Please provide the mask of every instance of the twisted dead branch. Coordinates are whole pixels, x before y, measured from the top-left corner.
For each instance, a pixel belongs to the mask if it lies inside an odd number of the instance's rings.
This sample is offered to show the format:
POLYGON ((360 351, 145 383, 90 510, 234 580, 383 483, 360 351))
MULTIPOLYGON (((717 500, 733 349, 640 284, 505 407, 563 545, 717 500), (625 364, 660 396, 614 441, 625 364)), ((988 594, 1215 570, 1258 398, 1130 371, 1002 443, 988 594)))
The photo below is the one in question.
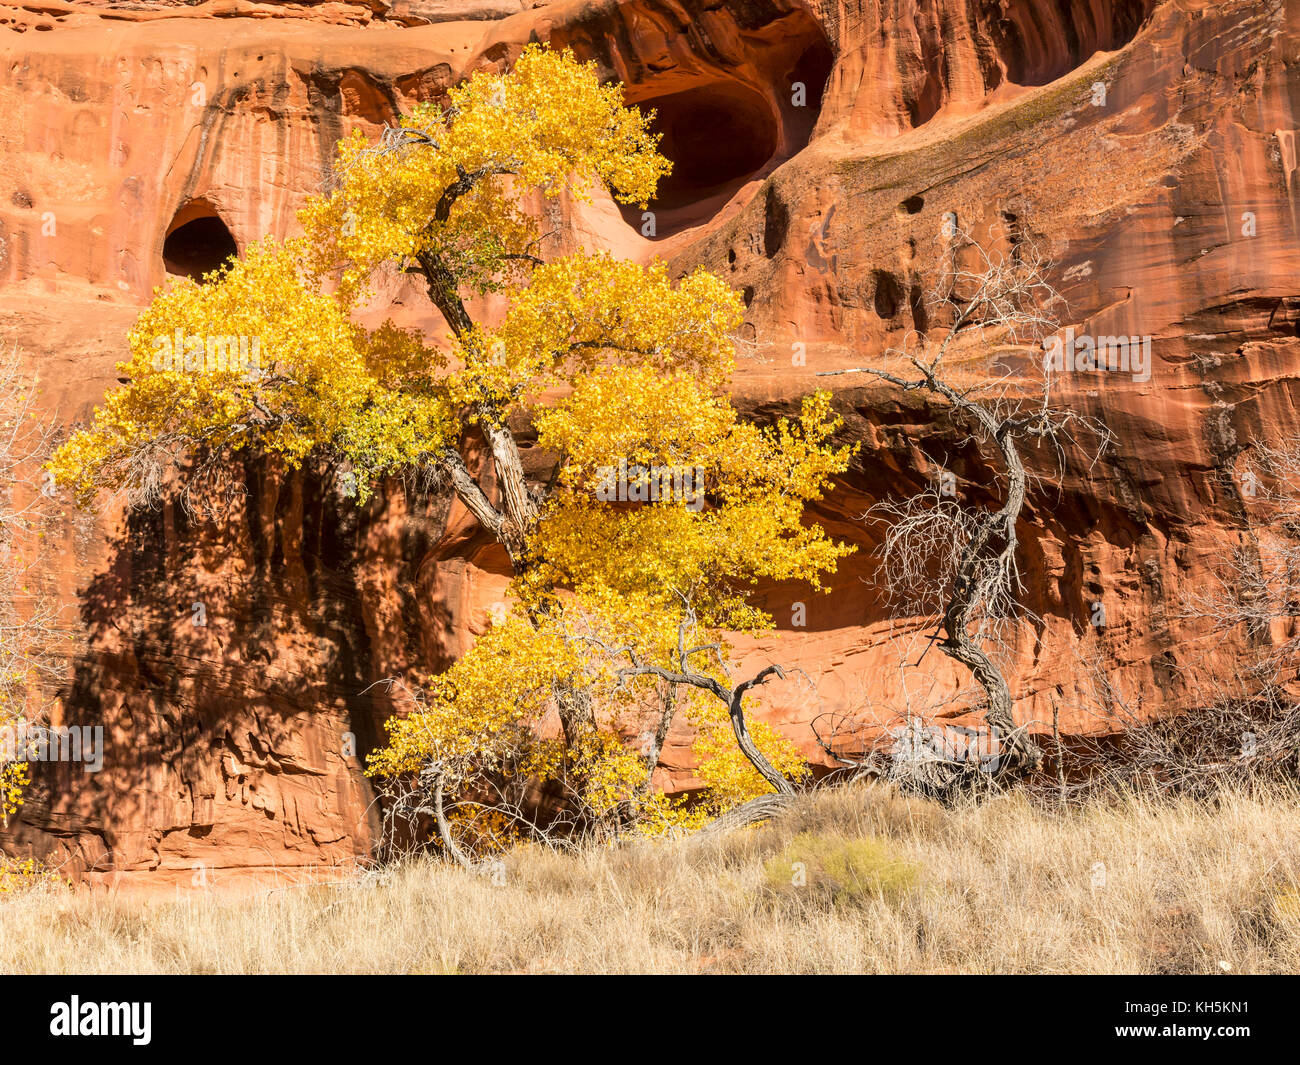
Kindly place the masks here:
POLYGON ((1052 309, 1063 300, 1047 279, 1051 265, 1032 241, 1019 239, 1008 254, 983 247, 959 230, 943 253, 938 285, 930 300, 935 317, 951 316, 951 324, 938 342, 924 336, 907 348, 886 352, 886 366, 825 372, 819 376, 865 373, 907 392, 925 391, 946 401, 950 414, 973 425, 975 440, 992 447, 997 457, 1002 504, 971 511, 928 492, 899 503, 880 503, 870 515, 888 523, 879 581, 904 609, 932 608, 937 616, 936 642, 943 653, 966 668, 983 690, 985 719, 1008 750, 1000 768, 1037 769, 1044 758, 1040 746, 1015 720, 1013 697, 1003 672, 986 648, 992 625, 1009 614, 1024 591, 1017 559, 1017 530, 1031 478, 1020 449, 1026 444, 1049 444, 1062 460, 1076 428, 1085 428, 1106 440, 1106 430, 1074 412, 1052 407, 1052 378, 1035 346, 1058 325, 1052 309), (1030 352, 1029 365, 1045 367, 1041 381, 994 374, 995 358, 989 357, 991 378, 959 388, 948 380, 953 353, 974 346, 990 355, 1030 352), (957 249, 977 259, 974 269, 958 266, 957 249))
MULTIPOLYGON (((738 747, 757 772, 780 794, 794 794, 795 786, 763 754, 748 731, 743 705, 744 696, 751 690, 766 683, 772 676, 785 680, 785 670, 779 664, 771 664, 738 685, 732 686, 693 665, 693 659, 700 655, 712 655, 725 677, 721 644, 716 641, 688 647, 689 638, 697 628, 697 616, 688 598, 683 596, 683 615, 678 627, 678 640, 671 668, 646 662, 631 645, 614 647, 591 635, 580 637, 583 641, 602 650, 615 664, 625 659, 626 665, 614 665, 620 688, 633 678, 649 676, 657 678, 671 687, 688 686, 708 692, 725 704, 738 747)), ((660 725, 665 734, 671 717, 660 725)))

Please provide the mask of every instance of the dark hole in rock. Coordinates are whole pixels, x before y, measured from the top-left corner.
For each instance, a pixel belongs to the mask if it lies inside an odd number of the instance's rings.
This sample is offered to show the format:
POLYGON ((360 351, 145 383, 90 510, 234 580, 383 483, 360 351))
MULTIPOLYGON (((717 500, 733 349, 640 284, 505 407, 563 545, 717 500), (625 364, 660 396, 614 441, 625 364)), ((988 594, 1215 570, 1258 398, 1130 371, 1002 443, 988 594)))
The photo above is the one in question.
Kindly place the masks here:
MULTIPOLYGON (((238 247, 230 231, 215 213, 205 213, 174 225, 164 240, 163 251, 164 264, 168 273, 187 276, 201 282, 204 275, 222 266, 229 260, 238 256, 238 247)), ((182 220, 187 213, 194 214, 189 208, 178 214, 177 219, 182 220)))
POLYGON ((899 283, 892 274, 886 271, 873 271, 874 291, 874 307, 877 314, 883 319, 890 319, 895 317, 903 300, 903 291, 899 283))
POLYGON ((809 140, 821 110, 826 86, 834 64, 834 56, 828 44, 822 39, 818 39, 801 56, 789 76, 791 110, 794 114, 789 131, 792 149, 797 150, 809 140), (804 85, 806 98, 802 106, 794 106, 794 87, 798 84, 804 85))
POLYGON ((906 199, 900 204, 899 209, 900 213, 910 215, 914 215, 920 212, 924 206, 924 198, 920 195, 915 195, 906 199))
POLYGON ((754 81, 731 80, 724 71, 706 73, 718 57, 705 57, 695 83, 684 87, 679 76, 656 85, 656 74, 627 86, 627 100, 639 108, 657 112, 651 128, 661 135, 659 151, 673 163, 673 173, 662 181, 649 210, 654 213, 654 231, 647 234, 640 206, 623 207, 624 219, 645 235, 661 239, 712 219, 745 184, 765 174, 806 147, 820 116, 826 87, 836 56, 821 27, 804 11, 780 13, 760 4, 745 20, 744 51, 753 62, 747 73, 754 81))
POLYGON ((744 87, 715 85, 684 91, 648 103, 658 112, 652 128, 662 134, 659 151, 673 162, 673 172, 662 182, 654 206, 671 209, 701 199, 760 169, 775 152, 779 141, 776 121, 764 98, 744 87))
POLYGON ((920 284, 913 282, 909 295, 909 301, 913 322, 913 327, 921 334, 927 333, 929 326, 928 311, 924 293, 920 284))
POLYGON ((764 255, 768 258, 774 257, 783 245, 789 226, 790 219, 789 210, 781 199, 774 185, 769 185, 765 205, 763 243, 764 255))

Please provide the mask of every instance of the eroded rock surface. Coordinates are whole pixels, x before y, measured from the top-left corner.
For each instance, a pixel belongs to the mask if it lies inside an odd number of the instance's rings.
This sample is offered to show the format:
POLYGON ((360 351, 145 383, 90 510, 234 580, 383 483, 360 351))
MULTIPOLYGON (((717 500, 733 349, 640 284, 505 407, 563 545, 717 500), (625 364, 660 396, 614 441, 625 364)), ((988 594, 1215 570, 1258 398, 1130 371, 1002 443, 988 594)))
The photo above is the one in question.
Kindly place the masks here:
MULTIPOLYGON (((816 373, 858 365, 928 325, 924 299, 940 259, 945 215, 1007 244, 1031 233, 1051 250, 1071 323, 1083 333, 1153 337, 1151 378, 1069 376, 1064 400, 1112 430, 1115 449, 1095 466, 1072 454, 1058 486, 1033 497, 1021 533, 1030 607, 1043 620, 1018 628, 1013 668, 1020 720, 1049 722, 1055 701, 1067 731, 1118 728, 1122 709, 1146 715, 1194 705, 1196 682, 1230 667, 1234 647, 1207 645, 1180 615, 1188 594, 1243 535, 1235 465, 1250 439, 1293 432, 1300 347, 1296 67, 1300 10, 1282 0, 862 0, 800 4, 795 0, 377 0, 324 3, 0 1, 0 328, 22 348, 62 423, 81 423, 117 380, 126 329, 166 274, 205 269, 232 247, 295 231, 294 210, 324 182, 334 142, 353 126, 371 131, 478 68, 503 69, 532 37, 567 46, 625 84, 630 101, 655 108, 676 173, 655 206, 655 232, 608 199, 560 206, 562 241, 715 269, 746 294, 750 348, 735 385, 740 403, 762 417, 790 409, 806 391, 831 383, 860 456, 818 515, 836 534, 861 546, 824 597, 786 586, 763 590, 780 636, 744 648, 747 666, 779 659, 805 674, 764 691, 764 712, 818 756, 809 722, 830 713, 887 721, 908 711, 889 619, 869 582, 878 532, 860 519, 875 500, 922 487, 942 461, 967 499, 981 499, 989 468, 959 432, 916 396, 816 373), (1116 696, 1098 701, 1092 662, 1104 661, 1116 696)), ((182 510, 69 517, 47 550, 77 649, 57 690, 61 722, 105 725, 110 749, 103 773, 41 766, 26 809, 0 840, 6 849, 61 861, 85 880, 180 885, 347 862, 370 851, 377 823, 361 760, 401 702, 374 682, 443 667, 481 630, 507 582, 505 560, 457 503, 397 486, 359 510, 315 477, 248 469, 249 494, 221 524, 192 527, 182 510)), ((439 334, 434 313, 408 278, 393 277, 377 310, 439 334)), ((674 787, 691 786, 688 728, 673 731, 664 772, 674 787)), ((927 665, 953 695, 961 680, 936 653, 927 665)))

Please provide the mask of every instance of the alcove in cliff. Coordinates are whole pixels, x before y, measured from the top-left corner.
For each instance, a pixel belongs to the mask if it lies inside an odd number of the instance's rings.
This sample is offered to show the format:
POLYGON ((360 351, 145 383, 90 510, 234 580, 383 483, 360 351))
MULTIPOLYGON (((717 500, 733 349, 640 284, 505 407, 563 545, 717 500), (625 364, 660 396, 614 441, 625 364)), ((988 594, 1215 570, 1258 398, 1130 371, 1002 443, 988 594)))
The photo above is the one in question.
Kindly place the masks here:
POLYGON ((231 232, 212 205, 205 200, 195 200, 188 203, 178 211, 168 228, 162 250, 165 269, 169 274, 189 277, 201 282, 204 275, 220 267, 228 260, 238 256, 238 247, 231 232))
POLYGON ((644 77, 624 87, 628 102, 655 114, 650 128, 661 137, 658 150, 673 164, 672 173, 662 181, 649 209, 654 215, 652 232, 640 206, 623 208, 624 219, 645 236, 662 238, 710 220, 745 184, 762 177, 807 146, 819 117, 834 55, 820 26, 802 10, 767 21, 757 15, 742 31, 736 27, 737 49, 732 64, 712 64, 707 53, 697 56, 699 68, 688 79, 677 68, 647 71, 644 77))
POLYGON ((761 169, 777 150, 779 137, 778 119, 763 96, 741 85, 708 85, 656 99, 648 104, 656 110, 655 131, 661 134, 660 152, 673 162, 673 172, 660 183, 658 202, 661 207, 674 208, 698 201, 761 169))

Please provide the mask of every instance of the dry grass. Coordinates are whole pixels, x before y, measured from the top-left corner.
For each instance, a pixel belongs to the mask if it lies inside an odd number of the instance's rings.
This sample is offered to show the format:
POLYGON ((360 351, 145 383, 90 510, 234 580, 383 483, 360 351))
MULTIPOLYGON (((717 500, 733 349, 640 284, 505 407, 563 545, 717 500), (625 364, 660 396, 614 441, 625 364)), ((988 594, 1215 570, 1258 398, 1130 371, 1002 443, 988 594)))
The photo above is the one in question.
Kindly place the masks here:
POLYGON ((32 894, 0 902, 0 970, 22 972, 300 973, 649 972, 1218 972, 1297 971, 1300 961, 1300 794, 1226 795, 1215 806, 1135 800, 1061 813, 1034 808, 1019 795, 954 809, 902 798, 878 786, 819 794, 780 821, 724 838, 650 842, 568 855, 530 848, 505 856, 503 876, 483 876, 425 861, 355 885, 283 889, 242 897, 201 894, 174 902, 32 894), (795 884, 793 864, 806 852, 803 886, 795 884), (817 879, 829 870, 839 878, 833 886, 817 879))

